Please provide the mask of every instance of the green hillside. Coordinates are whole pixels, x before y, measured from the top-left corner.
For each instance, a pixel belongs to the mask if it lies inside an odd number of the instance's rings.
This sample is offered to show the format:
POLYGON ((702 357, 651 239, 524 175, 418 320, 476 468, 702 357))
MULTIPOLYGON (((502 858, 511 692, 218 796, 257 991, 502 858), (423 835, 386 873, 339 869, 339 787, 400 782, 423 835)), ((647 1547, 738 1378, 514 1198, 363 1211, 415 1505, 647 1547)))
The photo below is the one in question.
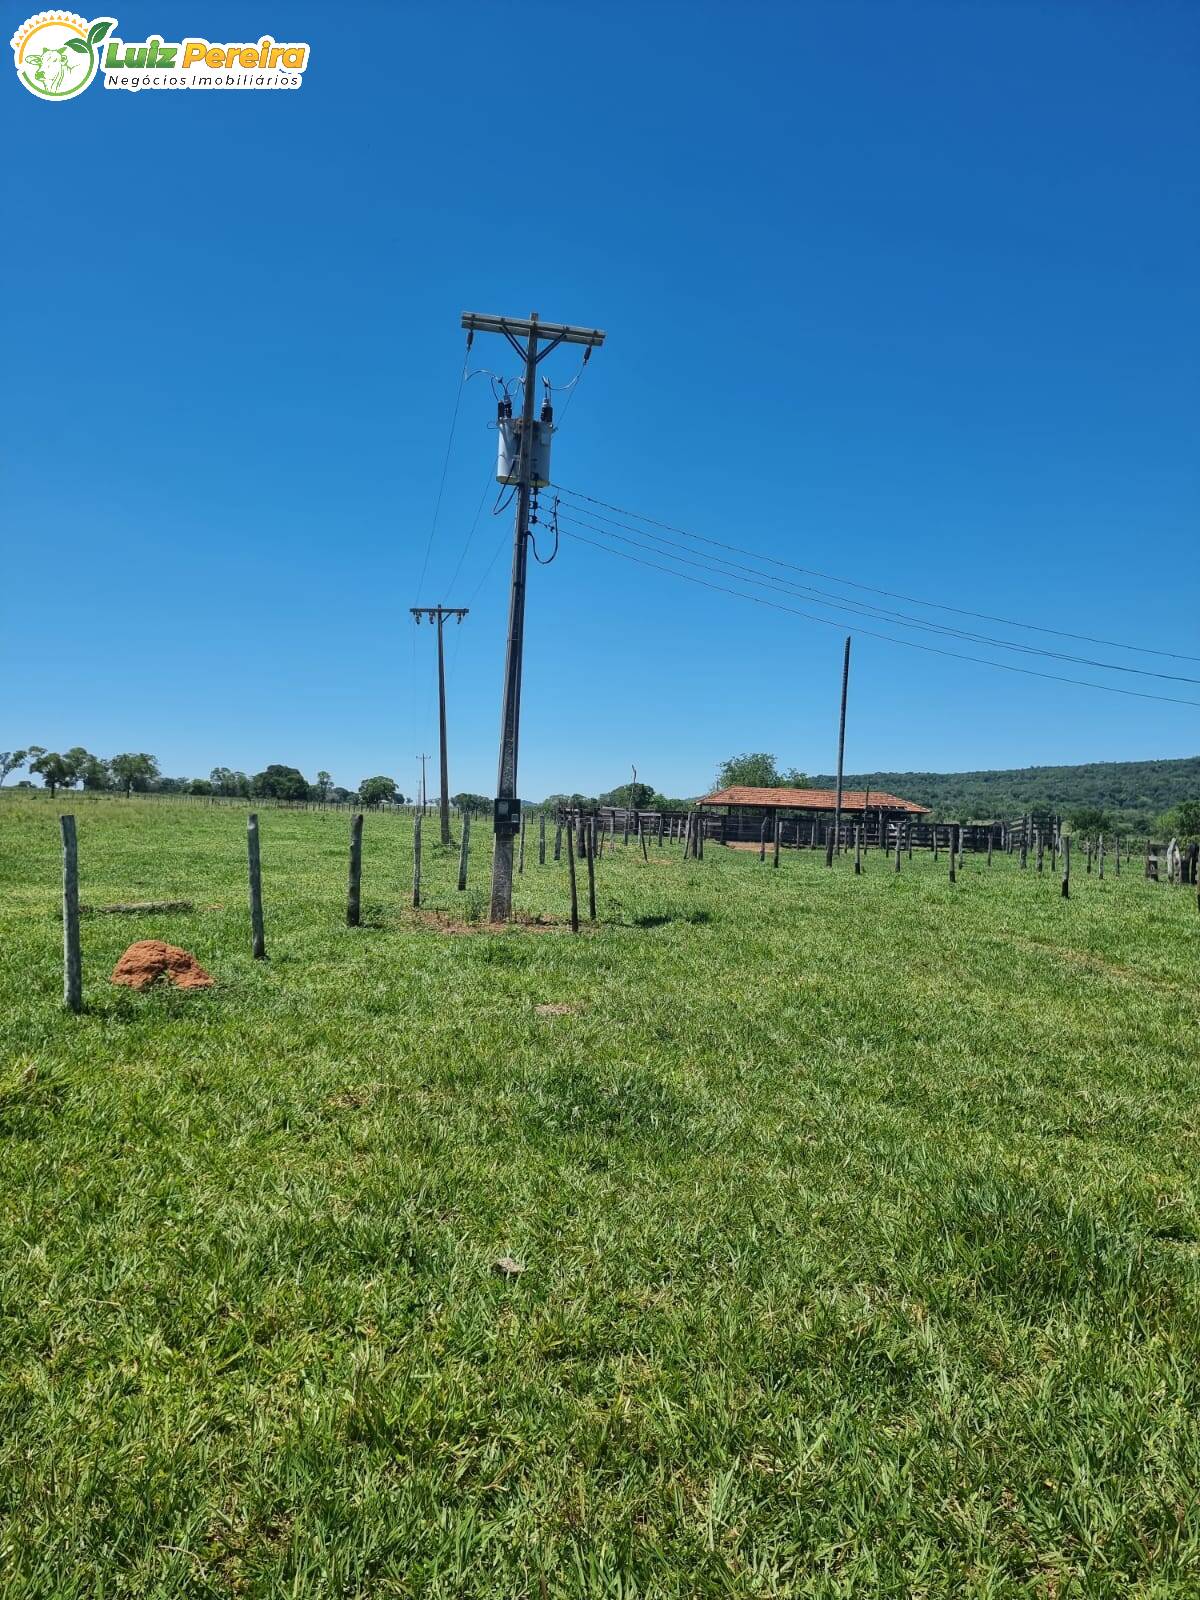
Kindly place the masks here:
MULTIPOLYGON (((1147 831, 1159 815, 1182 800, 1200 798, 1200 755, 1188 758, 1134 762, 1114 762, 955 773, 897 772, 854 773, 845 778, 847 788, 878 788, 931 806, 937 816, 961 820, 1016 815, 1029 810, 1046 809, 1063 814, 1081 806, 1099 806, 1110 812, 1118 825, 1133 831, 1147 831)), ((817 785, 833 785, 833 775, 818 775, 811 780, 817 785)))

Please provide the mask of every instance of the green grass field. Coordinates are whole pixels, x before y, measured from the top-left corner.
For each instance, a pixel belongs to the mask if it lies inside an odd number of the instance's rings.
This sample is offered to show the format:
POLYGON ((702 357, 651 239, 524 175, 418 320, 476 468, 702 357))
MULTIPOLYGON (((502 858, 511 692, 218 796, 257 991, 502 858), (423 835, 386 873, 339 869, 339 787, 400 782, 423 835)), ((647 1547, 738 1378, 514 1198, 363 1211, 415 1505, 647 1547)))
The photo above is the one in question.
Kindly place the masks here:
MULTIPOLYGON (((777 873, 751 854, 620 851, 599 864, 600 925, 574 939, 560 926, 450 932, 413 921, 408 821, 367 816, 363 928, 344 927, 345 815, 262 813, 268 961, 250 959, 243 812, 233 808, 8 798, 0 806, 0 1141, 3 1235, 0 1257, 0 1592, 4 1597, 227 1596, 1156 1596, 1200 1594, 1200 1058, 1195 895, 1143 881, 1139 861, 1101 882, 1077 865, 1069 904, 1051 877, 970 856, 957 886, 926 856, 894 871, 874 852, 863 875, 789 852, 777 873), (62 1012, 58 810, 78 814, 83 901, 192 898, 190 914, 84 919, 85 1015, 62 1012), (144 936, 186 945, 218 979, 212 991, 134 993, 106 981, 123 947, 144 936), (506 1279, 493 1266, 507 1255, 526 1269, 506 1279)), ((482 915, 490 834, 478 824, 470 893, 461 897, 428 819, 426 901, 463 922, 482 915)), ((533 917, 565 918, 566 863, 538 869, 534 851, 516 896, 533 917)))

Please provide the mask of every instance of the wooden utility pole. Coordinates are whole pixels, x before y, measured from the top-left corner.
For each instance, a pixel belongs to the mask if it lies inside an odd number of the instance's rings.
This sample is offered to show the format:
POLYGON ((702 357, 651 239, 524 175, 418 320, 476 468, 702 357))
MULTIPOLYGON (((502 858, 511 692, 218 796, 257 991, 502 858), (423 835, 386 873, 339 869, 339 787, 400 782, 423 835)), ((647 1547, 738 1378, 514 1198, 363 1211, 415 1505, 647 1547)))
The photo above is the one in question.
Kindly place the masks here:
POLYGON ((517 796, 519 726, 528 542, 532 490, 534 486, 534 407, 538 361, 563 342, 586 345, 585 362, 593 348, 603 344, 606 335, 598 329, 539 322, 536 312, 526 319, 464 313, 461 320, 470 338, 478 331, 503 335, 524 363, 524 381, 517 475, 516 510, 505 663, 494 826, 495 834, 490 912, 492 921, 506 921, 511 917, 514 837, 518 831, 520 806, 517 796))
POLYGON ((841 853, 840 832, 843 792, 844 748, 851 641, 851 635, 845 639, 841 694, 837 762, 835 817, 835 848, 841 853))
POLYGON ((468 612, 468 608, 449 608, 439 605, 435 607, 412 607, 410 611, 418 625, 426 614, 437 627, 440 751, 440 792, 441 843, 448 846, 451 842, 449 812, 449 793, 446 704, 443 631, 444 620, 452 615, 460 624, 468 612))

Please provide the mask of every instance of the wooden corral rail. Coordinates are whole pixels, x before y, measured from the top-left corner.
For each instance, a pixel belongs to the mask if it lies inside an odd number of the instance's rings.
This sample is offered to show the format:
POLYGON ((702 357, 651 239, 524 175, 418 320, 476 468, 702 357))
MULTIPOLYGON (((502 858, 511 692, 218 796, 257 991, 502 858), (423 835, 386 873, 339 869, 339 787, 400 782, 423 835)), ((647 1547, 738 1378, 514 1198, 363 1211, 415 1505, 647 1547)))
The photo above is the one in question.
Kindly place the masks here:
MULTIPOLYGON (((1040 842, 1046 849, 1059 837, 1059 818, 1046 816, 963 823, 890 818, 869 813, 866 821, 843 817, 839 831, 841 847, 853 850, 857 826, 862 847, 893 849, 899 836, 904 846, 916 849, 949 849, 952 830, 961 829, 961 849, 985 854, 990 846, 996 852, 1017 851, 1024 840, 1027 851, 1040 842)), ((644 838, 682 838, 689 814, 706 839, 721 844, 761 844, 762 822, 760 817, 695 808, 691 813, 646 810, 627 813, 630 836, 636 834, 639 818, 644 838)), ((781 848, 825 850, 834 832, 833 817, 779 814, 781 848)), ((600 807, 582 814, 595 819, 597 831, 612 837, 626 833, 627 811, 619 807, 600 807)), ((578 827, 581 813, 573 810, 570 814, 578 827)), ((564 808, 557 815, 565 823, 568 812, 564 808)))

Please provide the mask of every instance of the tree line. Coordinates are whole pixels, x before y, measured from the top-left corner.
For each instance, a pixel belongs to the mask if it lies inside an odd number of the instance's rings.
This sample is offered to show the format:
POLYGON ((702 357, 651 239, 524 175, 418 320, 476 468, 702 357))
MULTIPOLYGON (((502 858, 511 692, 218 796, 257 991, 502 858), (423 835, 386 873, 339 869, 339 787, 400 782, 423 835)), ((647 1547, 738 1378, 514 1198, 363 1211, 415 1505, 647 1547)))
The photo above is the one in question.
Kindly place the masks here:
POLYGON ((39 777, 50 793, 78 788, 91 792, 148 793, 346 803, 357 803, 367 806, 402 805, 406 801, 394 779, 381 775, 365 778, 355 791, 335 784, 327 771, 319 771, 311 784, 295 766, 272 764, 252 775, 225 767, 215 767, 206 779, 163 776, 157 758, 148 752, 123 752, 107 758, 98 757, 79 746, 60 753, 33 744, 23 749, 0 751, 0 786, 13 772, 27 770, 31 778, 19 781, 15 787, 33 788, 32 777, 39 777))

